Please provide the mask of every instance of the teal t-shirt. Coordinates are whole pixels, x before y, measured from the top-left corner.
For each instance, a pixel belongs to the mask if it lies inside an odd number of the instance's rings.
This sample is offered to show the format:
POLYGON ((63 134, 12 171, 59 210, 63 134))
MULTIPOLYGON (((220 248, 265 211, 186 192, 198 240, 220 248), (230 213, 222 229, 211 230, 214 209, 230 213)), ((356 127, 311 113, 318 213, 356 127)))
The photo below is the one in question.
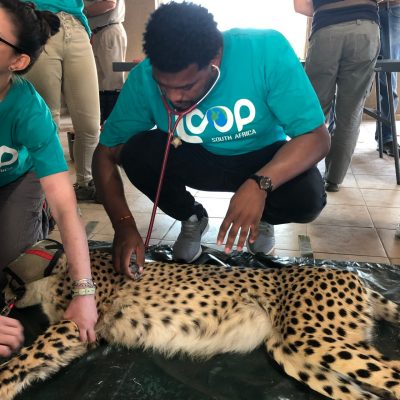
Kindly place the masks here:
MULTIPOLYGON (((182 119, 177 126, 176 135, 186 142, 200 144, 213 154, 228 155, 237 155, 254 151, 281 140, 286 140, 288 136, 292 138, 310 131, 324 123, 324 116, 317 97, 303 68, 292 48, 282 34, 274 30, 235 29, 223 32, 223 52, 220 78, 211 92, 193 111, 182 119)), ((130 72, 129 76, 119 96, 116 106, 107 121, 100 137, 100 143, 109 147, 124 143, 131 137, 141 131, 149 130, 155 126, 164 131, 168 131, 168 120, 167 113, 163 105, 158 86, 152 77, 151 66, 147 58, 130 72)))
POLYGON ((49 110, 44 101, 29 82, 21 78, 15 78, 6 96, 0 103, 0 187, 14 181, 29 171, 34 171, 39 178, 67 170, 68 168, 59 139, 56 126, 49 110))
POLYGON ((63 11, 72 15, 78 19, 83 25, 87 31, 90 36, 91 33, 87 19, 83 12, 84 5, 82 0, 22 0, 25 1, 32 1, 36 5, 39 10, 46 10, 51 12, 56 13, 63 11))

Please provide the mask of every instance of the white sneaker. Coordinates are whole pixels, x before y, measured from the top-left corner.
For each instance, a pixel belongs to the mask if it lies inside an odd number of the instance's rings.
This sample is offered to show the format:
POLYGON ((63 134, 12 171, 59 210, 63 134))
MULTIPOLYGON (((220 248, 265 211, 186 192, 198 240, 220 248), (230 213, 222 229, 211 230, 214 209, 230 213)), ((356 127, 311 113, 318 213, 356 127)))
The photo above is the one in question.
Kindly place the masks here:
POLYGON ((190 263, 199 257, 202 251, 201 244, 201 238, 206 232, 208 228, 208 217, 206 212, 204 209, 204 215, 199 219, 196 214, 192 215, 188 220, 181 222, 181 231, 176 241, 173 246, 173 256, 175 260, 181 260, 190 263))
POLYGON ((252 243, 250 243, 247 237, 247 250, 253 255, 257 253, 263 253, 267 255, 271 253, 274 249, 275 245, 274 226, 264 221, 260 221, 259 226, 259 231, 256 240, 252 243))

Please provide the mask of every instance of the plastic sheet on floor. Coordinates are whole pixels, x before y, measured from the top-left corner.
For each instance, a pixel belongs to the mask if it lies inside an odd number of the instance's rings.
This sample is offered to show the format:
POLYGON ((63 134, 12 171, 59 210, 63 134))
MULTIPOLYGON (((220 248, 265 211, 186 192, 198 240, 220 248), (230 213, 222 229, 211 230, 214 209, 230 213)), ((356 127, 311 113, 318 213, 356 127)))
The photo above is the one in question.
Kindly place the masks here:
MULTIPOLYGON (((178 356, 168 360, 155 352, 119 348, 103 343, 98 347, 90 351, 82 358, 72 363, 47 381, 35 384, 16 398, 20 400, 90 400, 176 400, 318 400, 326 399, 286 375, 274 361, 269 358, 262 347, 247 355, 229 354, 218 355, 207 361, 193 361, 184 356, 178 356)), ((247 253, 234 253, 230 256, 214 249, 204 248, 203 253, 196 263, 208 263, 226 265, 239 265, 263 268, 278 267, 289 265, 327 265, 350 270, 356 273, 371 287, 392 300, 400 304, 400 267, 382 264, 355 262, 338 262, 330 260, 318 260, 303 258, 265 256, 259 255, 253 256, 247 253)), ((400 336, 394 327, 381 323, 377 326, 374 342, 381 351, 392 358, 400 359, 400 336)), ((37 307, 16 311, 13 315, 23 320, 28 342, 42 329, 45 322, 37 307)), ((168 262, 172 260, 171 248, 167 246, 152 246, 147 254, 147 260, 162 260, 168 262)), ((103 243, 93 242, 90 247, 103 247, 103 243)))

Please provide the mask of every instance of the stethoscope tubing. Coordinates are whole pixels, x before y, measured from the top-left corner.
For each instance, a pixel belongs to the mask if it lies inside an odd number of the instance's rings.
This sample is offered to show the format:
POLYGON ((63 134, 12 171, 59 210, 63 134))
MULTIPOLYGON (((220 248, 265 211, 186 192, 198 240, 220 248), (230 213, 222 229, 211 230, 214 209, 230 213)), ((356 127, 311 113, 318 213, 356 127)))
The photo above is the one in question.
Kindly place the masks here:
POLYGON ((162 101, 168 115, 168 133, 159 179, 156 194, 154 201, 147 234, 144 245, 146 250, 148 248, 154 224, 155 217, 163 184, 171 143, 177 128, 182 118, 192 112, 210 93, 220 79, 220 71, 219 66, 213 65, 211 66, 217 70, 217 76, 214 82, 201 99, 184 111, 179 112, 171 108, 163 92, 160 90, 162 101), (178 117, 172 127, 172 116, 175 115, 178 117))

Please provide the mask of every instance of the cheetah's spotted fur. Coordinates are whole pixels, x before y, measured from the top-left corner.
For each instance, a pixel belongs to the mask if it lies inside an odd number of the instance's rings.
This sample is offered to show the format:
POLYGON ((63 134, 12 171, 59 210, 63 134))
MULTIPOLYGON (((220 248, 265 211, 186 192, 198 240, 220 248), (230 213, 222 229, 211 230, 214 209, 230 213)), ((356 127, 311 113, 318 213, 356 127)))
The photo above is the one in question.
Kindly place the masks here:
MULTIPOLYGON (((348 271, 324 267, 288 267, 277 269, 263 269, 173 264, 154 262, 147 264, 142 279, 138 282, 126 279, 113 271, 110 254, 95 249, 91 254, 93 275, 98 287, 96 295, 99 318, 96 330, 98 337, 119 345, 154 349, 168 356, 181 352, 202 358, 225 352, 249 352, 261 344, 265 345, 268 352, 289 375, 329 398, 345 400, 384 399, 400 399, 400 361, 390 361, 379 353, 370 343, 373 319, 382 319, 400 325, 400 307, 363 285, 356 275, 348 271)), ((59 321, 70 298, 71 282, 67 274, 65 256, 59 262, 51 276, 29 284, 25 295, 17 305, 21 307, 41 303, 52 325, 31 346, 23 348, 19 354, 0 368, 0 399, 11 399, 26 386, 38 379, 44 379, 87 351, 87 347, 80 342, 76 326, 70 321, 59 321)))

